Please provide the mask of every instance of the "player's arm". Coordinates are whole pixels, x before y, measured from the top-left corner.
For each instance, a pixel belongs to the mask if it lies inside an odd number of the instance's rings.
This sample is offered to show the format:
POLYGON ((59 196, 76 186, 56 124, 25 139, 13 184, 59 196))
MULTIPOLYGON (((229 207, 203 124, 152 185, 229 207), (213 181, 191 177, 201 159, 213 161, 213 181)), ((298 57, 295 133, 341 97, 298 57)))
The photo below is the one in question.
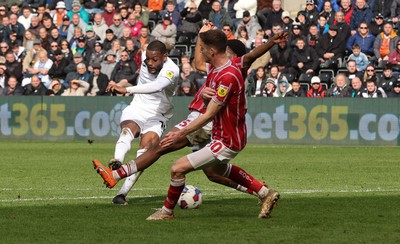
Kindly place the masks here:
MULTIPOLYGON (((194 61, 194 65, 197 71, 204 72, 206 72, 206 63, 203 56, 201 52, 201 47, 202 41, 200 37, 200 35, 198 35, 198 36, 195 48, 194 61)), ((200 29, 199 33, 205 32, 214 28, 214 25, 211 23, 207 23, 200 29)))
POLYGON ((157 92, 161 91, 172 83, 172 80, 166 77, 161 76, 163 77, 158 77, 156 81, 154 82, 138 85, 126 88, 127 92, 133 94, 148 94, 157 92))
POLYGON ((268 42, 259 46, 249 53, 245 54, 243 57, 243 67, 246 68, 250 67, 251 65, 255 60, 263 55, 270 50, 271 47, 275 44, 283 41, 287 41, 287 34, 286 32, 282 32, 270 38, 268 42))

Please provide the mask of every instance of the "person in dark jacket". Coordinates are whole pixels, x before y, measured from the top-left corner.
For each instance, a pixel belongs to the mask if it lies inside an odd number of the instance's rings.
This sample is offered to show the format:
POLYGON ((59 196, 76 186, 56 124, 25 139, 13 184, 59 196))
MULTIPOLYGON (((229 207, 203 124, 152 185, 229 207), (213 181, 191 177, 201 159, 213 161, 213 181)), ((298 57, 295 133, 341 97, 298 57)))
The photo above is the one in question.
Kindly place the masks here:
POLYGON ((22 64, 16 60, 14 53, 10 51, 6 55, 6 62, 5 64, 6 68, 5 72, 6 76, 10 77, 12 76, 16 77, 16 78, 20 85, 21 84, 23 76, 22 73, 22 64))
POLYGON ((68 64, 68 60, 65 58, 64 58, 62 53, 60 49, 58 49, 54 52, 55 58, 55 59, 52 66, 48 72, 48 74, 52 79, 56 78, 60 80, 64 80, 67 74, 64 71, 68 64))
POLYGON ((300 38, 298 38, 296 42, 297 49, 294 49, 292 57, 291 62, 292 67, 297 70, 297 75, 308 73, 306 74, 315 74, 318 72, 319 62, 318 56, 314 48, 311 48, 305 45, 306 43, 304 39, 300 38))
POLYGON ((325 68, 330 68, 334 69, 337 68, 338 59, 343 57, 345 49, 346 42, 343 36, 338 36, 338 27, 335 25, 331 25, 329 28, 328 33, 322 36, 319 40, 319 42, 316 48, 317 53, 321 61, 321 65, 325 68))
POLYGON ((108 76, 102 73, 101 72, 101 64, 99 63, 95 63, 92 65, 93 71, 89 78, 89 82, 90 86, 88 91, 87 96, 101 96, 110 95, 106 91, 107 86, 109 82, 108 76))
POLYGON ((335 78, 333 86, 330 87, 327 91, 325 95, 327 97, 351 97, 352 93, 352 89, 349 85, 349 79, 343 73, 339 73, 335 78))
POLYGON ((47 91, 46 95, 53 96, 61 96, 62 93, 63 95, 64 90, 64 86, 62 85, 60 80, 56 78, 54 78, 51 83, 47 91))
POLYGON ((286 97, 307 97, 307 96, 304 90, 301 86, 300 82, 296 80, 294 80, 291 85, 292 86, 292 90, 291 90, 286 93, 286 97))
POLYGON ((362 22, 369 23, 370 23, 373 18, 373 16, 372 9, 368 5, 365 0, 356 0, 356 5, 353 10, 350 22, 351 34, 353 35, 355 34, 358 27, 362 22))
POLYGON ((397 81, 393 84, 392 90, 388 93, 388 97, 391 98, 400 98, 400 82, 399 80, 397 81))
POLYGON ((259 67, 255 70, 253 70, 247 79, 248 86, 247 87, 247 96, 255 97, 257 96, 261 96, 265 87, 267 82, 267 78, 266 73, 264 67, 259 67))
POLYGON ((23 40, 25 31, 25 27, 20 23, 16 20, 18 20, 18 16, 15 14, 13 13, 9 15, 10 22, 9 24, 5 26, 4 33, 4 41, 8 42, 6 43, 11 43, 11 41, 10 37, 11 33, 15 33, 16 35, 16 39, 19 40, 23 40))
POLYGON ((130 61, 128 52, 124 50, 124 51, 121 52, 121 57, 120 61, 116 64, 113 71, 111 75, 110 83, 115 83, 119 84, 119 86, 127 87, 129 86, 136 85, 136 79, 138 75, 139 70, 137 65, 134 61, 130 61))
POLYGON ((24 91, 24 90, 20 85, 17 80, 15 76, 10 76, 7 82, 8 85, 2 90, 1 95, 2 96, 18 96, 23 95, 24 91))
POLYGON ((351 91, 351 97, 355 97, 357 98, 361 97, 361 95, 365 88, 363 86, 361 79, 358 77, 354 77, 351 81, 352 90, 351 91))
POLYGON ((46 95, 47 91, 47 89, 36 74, 31 77, 31 83, 24 86, 24 94, 22 95, 29 95, 42 96, 46 95))
POLYGON ((272 66, 277 65, 279 69, 280 72, 283 72, 290 68, 290 61, 292 57, 292 49, 288 46, 287 42, 281 42, 277 44, 279 45, 275 45, 270 49, 270 53, 272 61, 271 64, 272 66))

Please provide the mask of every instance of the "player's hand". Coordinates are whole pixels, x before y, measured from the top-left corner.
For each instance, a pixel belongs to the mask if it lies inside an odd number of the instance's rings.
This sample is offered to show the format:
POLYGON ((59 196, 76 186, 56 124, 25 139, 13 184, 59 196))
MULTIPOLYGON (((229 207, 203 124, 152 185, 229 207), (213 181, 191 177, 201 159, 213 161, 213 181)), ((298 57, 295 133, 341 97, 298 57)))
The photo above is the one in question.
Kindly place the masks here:
POLYGON ((288 37, 288 33, 286 32, 281 32, 281 33, 274 35, 271 39, 273 42, 277 44, 277 43, 286 42, 288 37))
POLYGON ((212 22, 208 22, 204 24, 200 30, 199 33, 205 32, 209 30, 214 29, 216 28, 212 22))
POLYGON ((126 88, 118 86, 114 84, 109 84, 106 89, 106 92, 115 92, 121 94, 123 94, 127 92, 126 88))
POLYGON ((216 91, 213 89, 209 87, 205 87, 201 92, 201 94, 200 94, 203 99, 203 100, 208 101, 216 94, 216 91))
POLYGON ((160 145, 163 149, 164 148, 168 147, 174 144, 180 136, 180 131, 170 131, 172 132, 168 132, 164 138, 160 141, 160 145))

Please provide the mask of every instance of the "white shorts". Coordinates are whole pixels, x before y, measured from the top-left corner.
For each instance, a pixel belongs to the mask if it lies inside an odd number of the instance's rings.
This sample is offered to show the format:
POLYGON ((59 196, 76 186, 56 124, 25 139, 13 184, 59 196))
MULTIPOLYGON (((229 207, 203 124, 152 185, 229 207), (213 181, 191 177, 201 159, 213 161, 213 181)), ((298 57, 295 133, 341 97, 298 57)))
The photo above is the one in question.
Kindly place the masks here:
MULTIPOLYGON (((200 129, 186 136, 189 141, 192 145, 196 145, 205 146, 208 142, 209 144, 211 136, 212 130, 212 122, 209 122, 204 126, 200 129)), ((187 119, 180 122, 180 123, 176 125, 174 126, 180 130, 186 127, 201 115, 201 113, 197 111, 192 111, 187 117, 187 119)))
POLYGON ((122 112, 120 122, 126 121, 130 120, 135 122, 139 126, 141 130, 141 135, 151 131, 157 133, 160 138, 167 125, 168 120, 169 119, 158 113, 152 113, 148 111, 144 110, 139 107, 131 105, 128 105, 122 112))
POLYGON ((237 155, 240 151, 234 151, 228 148, 220 141, 213 141, 208 144, 203 148, 198 151, 192 153, 186 156, 194 169, 205 168, 213 165, 219 163, 227 163, 237 155))

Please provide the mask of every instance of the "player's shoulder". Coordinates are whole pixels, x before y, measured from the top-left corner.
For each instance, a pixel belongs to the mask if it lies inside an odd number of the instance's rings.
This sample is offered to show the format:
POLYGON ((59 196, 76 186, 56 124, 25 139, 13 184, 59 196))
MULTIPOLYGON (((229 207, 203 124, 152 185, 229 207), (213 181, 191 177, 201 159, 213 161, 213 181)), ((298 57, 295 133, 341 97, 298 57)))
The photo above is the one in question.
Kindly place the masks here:
POLYGON ((169 58, 167 58, 167 60, 163 65, 163 69, 162 67, 161 73, 166 73, 168 77, 172 79, 174 77, 171 77, 172 75, 178 77, 179 75, 180 70, 178 66, 169 58))

